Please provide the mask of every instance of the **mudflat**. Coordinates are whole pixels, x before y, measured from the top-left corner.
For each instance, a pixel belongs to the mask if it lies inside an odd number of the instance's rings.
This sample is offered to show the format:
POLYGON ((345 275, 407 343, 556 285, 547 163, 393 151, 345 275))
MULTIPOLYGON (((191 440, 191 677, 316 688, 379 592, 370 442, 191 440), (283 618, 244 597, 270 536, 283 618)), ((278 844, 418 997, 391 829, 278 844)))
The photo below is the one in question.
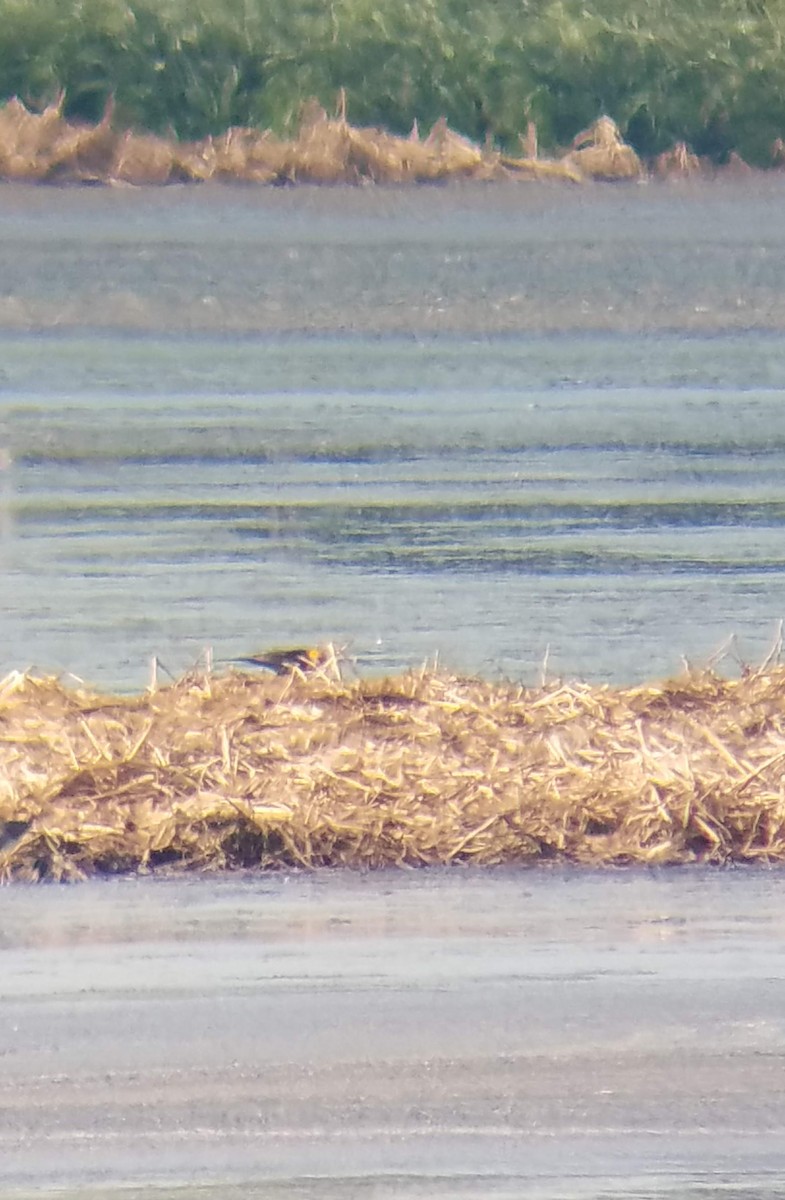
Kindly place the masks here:
POLYGON ((781 873, 774 871, 432 871, 95 881, 70 888, 14 886, 4 891, 0 942, 0 1180, 4 1194, 113 1195, 221 1200, 252 1196, 623 1196, 776 1194, 785 1169, 785 1087, 781 873))

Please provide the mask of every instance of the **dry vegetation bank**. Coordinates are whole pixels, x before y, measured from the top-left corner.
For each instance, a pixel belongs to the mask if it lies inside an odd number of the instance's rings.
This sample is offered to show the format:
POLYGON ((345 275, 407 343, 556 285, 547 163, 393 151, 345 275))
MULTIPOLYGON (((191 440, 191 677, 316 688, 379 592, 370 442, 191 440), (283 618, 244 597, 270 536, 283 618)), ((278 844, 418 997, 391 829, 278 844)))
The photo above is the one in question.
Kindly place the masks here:
POLYGON ((706 671, 660 685, 622 689, 560 684, 532 690, 421 671, 390 679, 345 683, 320 671, 313 676, 189 675, 174 685, 136 698, 114 698, 63 686, 58 680, 13 673, 0 683, 0 879, 73 880, 98 872, 334 865, 369 867, 467 862, 481 864, 562 860, 591 864, 775 861, 785 858, 785 668, 775 666, 730 682, 706 671))
MULTIPOLYGON (((111 105, 98 125, 72 124, 62 114, 62 98, 39 114, 31 112, 17 98, 0 107, 0 180, 60 183, 103 183, 137 185, 216 180, 277 184, 296 183, 418 183, 457 179, 557 179, 571 181, 638 178, 645 172, 634 150, 624 143, 614 122, 605 116, 577 135, 570 149, 558 161, 538 158, 536 132, 531 124, 518 157, 506 154, 491 145, 480 146, 452 131, 442 118, 424 138, 415 127, 409 137, 399 137, 377 128, 357 128, 348 123, 342 102, 337 117, 331 117, 314 101, 304 106, 298 134, 290 141, 252 128, 232 128, 222 135, 192 142, 114 129, 111 105)), ((656 169, 667 174, 692 174, 703 169, 699 161, 678 149, 656 169)))

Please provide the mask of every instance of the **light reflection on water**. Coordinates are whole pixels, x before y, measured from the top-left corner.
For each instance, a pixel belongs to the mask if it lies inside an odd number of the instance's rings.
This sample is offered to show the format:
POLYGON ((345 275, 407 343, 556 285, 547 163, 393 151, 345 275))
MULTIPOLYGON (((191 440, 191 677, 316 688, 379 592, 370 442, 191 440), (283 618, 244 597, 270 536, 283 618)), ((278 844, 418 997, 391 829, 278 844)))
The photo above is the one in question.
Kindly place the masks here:
MULTIPOLYGON (((108 1189, 96 1188, 74 1192, 57 1190, 58 1200, 114 1200, 120 1194, 124 1200, 389 1200, 495 1200, 577 1200, 781 1200, 785 1195, 785 1186, 763 1175, 742 1186, 706 1178, 705 1182, 693 1183, 626 1179, 622 1182, 579 1180, 565 1184, 564 1180, 553 1186, 525 1179, 473 1176, 464 1179, 433 1176, 424 1181, 401 1174, 364 1179, 349 1178, 272 1181, 260 1186, 246 1185, 193 1186, 108 1189)), ((27 1193, 13 1192, 11 1200, 27 1200, 27 1193)))

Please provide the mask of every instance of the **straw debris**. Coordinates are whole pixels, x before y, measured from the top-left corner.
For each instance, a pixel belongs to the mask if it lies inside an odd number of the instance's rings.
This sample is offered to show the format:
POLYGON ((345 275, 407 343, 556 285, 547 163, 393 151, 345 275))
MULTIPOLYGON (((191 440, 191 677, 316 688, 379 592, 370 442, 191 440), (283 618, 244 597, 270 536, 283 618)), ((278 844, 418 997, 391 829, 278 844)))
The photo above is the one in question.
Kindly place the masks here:
POLYGON ((581 177, 602 180, 636 179, 643 175, 642 165, 633 148, 625 143, 615 122, 609 116, 602 116, 574 138, 570 152, 562 162, 572 167, 581 177))
POLYGON ((424 138, 415 126, 406 138, 379 129, 353 127, 346 118, 346 97, 342 91, 336 115, 331 117, 314 99, 303 104, 298 130, 290 141, 253 128, 232 128, 219 136, 191 142, 113 127, 114 105, 110 99, 100 123, 92 127, 69 122, 63 115, 64 94, 40 113, 31 112, 16 96, 0 108, 0 179, 57 183, 102 182, 122 186, 230 180, 276 185, 301 182, 314 184, 429 183, 451 180, 549 179, 578 182, 588 179, 625 179, 639 176, 643 168, 633 150, 623 142, 614 121, 604 116, 576 138, 570 153, 557 161, 538 158, 536 128, 529 121, 522 158, 503 154, 490 143, 478 145, 450 129, 442 117, 424 138))
POLYGON ((0 880, 75 880, 99 872, 338 865, 365 868, 462 862, 482 865, 553 860, 598 864, 776 861, 785 859, 785 668, 776 666, 728 680, 706 670, 661 684, 624 689, 562 683, 531 690, 421 670, 390 679, 345 682, 326 672, 280 676, 191 674, 169 687, 133 698, 104 696, 48 678, 13 673, 0 683, 0 880))
MULTIPOLYGON (((161 185, 216 180, 275 185, 296 184, 433 183, 455 180, 553 180, 573 183, 637 180, 647 176, 646 168, 610 117, 603 115, 576 136, 567 151, 556 158, 539 158, 536 125, 528 119, 526 133, 519 136, 523 156, 504 153, 489 140, 481 146, 452 130, 441 117, 424 138, 415 124, 407 138, 376 128, 351 126, 346 117, 346 96, 342 90, 335 115, 331 116, 315 99, 302 105, 298 129, 291 139, 282 139, 268 130, 234 127, 219 135, 192 142, 114 127, 114 102, 110 98, 100 122, 92 126, 67 121, 63 114, 64 93, 39 113, 31 111, 16 96, 0 107, 0 180, 54 183, 105 183, 116 186, 161 185)), ((722 167, 694 155, 683 141, 649 163, 652 177, 676 180, 724 175, 745 179, 754 169, 733 152, 722 167)), ((783 142, 778 138, 770 148, 771 165, 780 170, 785 162, 783 142)))

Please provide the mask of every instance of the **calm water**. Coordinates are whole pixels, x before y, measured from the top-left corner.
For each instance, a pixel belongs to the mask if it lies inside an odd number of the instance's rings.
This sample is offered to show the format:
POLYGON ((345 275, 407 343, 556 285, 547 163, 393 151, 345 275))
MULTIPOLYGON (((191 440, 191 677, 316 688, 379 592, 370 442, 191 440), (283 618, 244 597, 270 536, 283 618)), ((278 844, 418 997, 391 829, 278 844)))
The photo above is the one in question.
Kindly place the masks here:
POLYGON ((781 1200, 785 1194, 785 1036, 782 878, 769 871, 592 872, 509 870, 250 875, 216 879, 108 881, 64 889, 15 887, 4 892, 0 955, 0 1185, 4 1198, 55 1196, 65 1200, 630 1200, 781 1200))
POLYGON ((684 655, 700 661, 733 633, 745 660, 761 659, 785 610, 785 340, 785 181, 773 177, 749 186, 592 188, 476 187, 397 191, 210 189, 52 191, 5 186, 0 203, 0 671, 26 667, 71 672, 105 687, 142 688, 153 653, 176 675, 210 646, 218 659, 279 643, 334 640, 366 671, 398 669, 434 655, 458 669, 536 681, 547 653, 549 673, 628 682, 674 672, 684 655))

